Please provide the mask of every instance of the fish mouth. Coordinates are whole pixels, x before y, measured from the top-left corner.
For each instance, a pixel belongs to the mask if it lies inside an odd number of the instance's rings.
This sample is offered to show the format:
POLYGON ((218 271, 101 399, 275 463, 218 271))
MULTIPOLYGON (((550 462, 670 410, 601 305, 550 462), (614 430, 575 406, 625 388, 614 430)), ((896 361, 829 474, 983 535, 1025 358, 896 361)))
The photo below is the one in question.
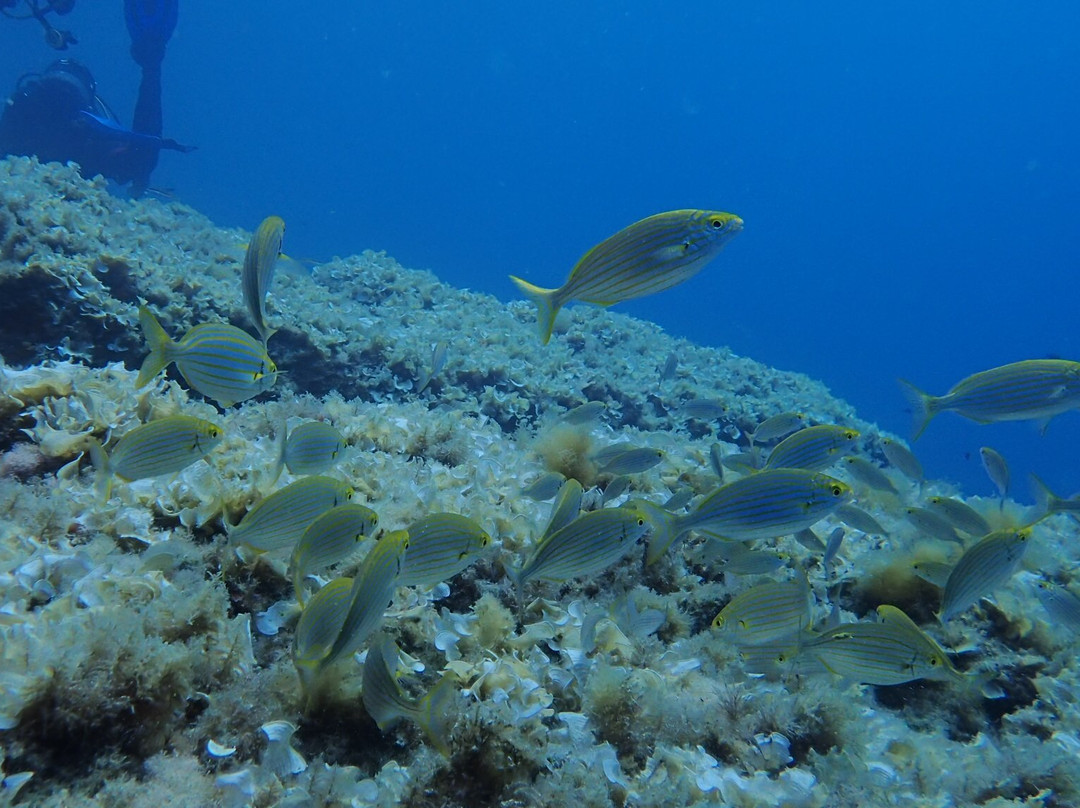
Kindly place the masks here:
POLYGON ((736 232, 743 230, 744 221, 739 217, 735 216, 728 222, 728 227, 731 231, 736 232))

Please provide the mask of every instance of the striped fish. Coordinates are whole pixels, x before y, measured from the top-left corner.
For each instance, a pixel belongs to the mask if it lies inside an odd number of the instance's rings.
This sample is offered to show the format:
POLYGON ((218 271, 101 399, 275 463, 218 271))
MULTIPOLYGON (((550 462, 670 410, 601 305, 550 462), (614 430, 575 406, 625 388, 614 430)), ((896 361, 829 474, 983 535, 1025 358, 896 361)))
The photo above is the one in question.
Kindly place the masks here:
POLYGON ((349 606, 354 578, 340 577, 327 582, 305 605, 296 627, 293 646, 293 659, 299 671, 312 668, 330 652, 341 631, 349 606))
POLYGON ((880 440, 882 451, 889 463, 898 469, 906 476, 912 480, 921 483, 924 478, 924 472, 921 463, 910 450, 895 439, 886 437, 880 440))
POLYGON ((144 387, 169 364, 175 362, 180 373, 191 388, 226 407, 253 397, 271 388, 276 382, 277 370, 262 344, 240 329, 227 324, 202 324, 194 326, 179 342, 171 340, 149 308, 142 306, 139 310, 140 321, 150 352, 143 363, 136 381, 136 388, 144 387))
POLYGON ((329 509, 313 520, 304 531, 296 545, 290 561, 290 572, 298 601, 303 605, 304 595, 302 584, 305 577, 314 572, 342 561, 353 553, 362 539, 371 535, 378 523, 378 517, 375 512, 363 505, 355 503, 347 503, 329 509))
POLYGON ((398 582, 399 586, 429 586, 452 578, 471 564, 490 542, 490 536, 473 520, 455 513, 431 513, 408 525, 409 550, 401 570, 398 582))
POLYGON ((1032 527, 996 531, 985 536, 965 551, 951 571, 944 590, 941 609, 937 617, 943 623, 963 612, 1004 583, 1013 575, 1029 543, 1032 527))
POLYGON ((818 659, 832 673, 860 683, 882 686, 899 684, 920 679, 947 681, 962 681, 967 678, 953 666, 943 649, 909 620, 905 622, 892 619, 884 622, 863 622, 842 624, 803 641, 802 649, 818 659))
POLYGON ((597 463, 599 472, 604 474, 621 475, 638 473, 643 472, 655 466, 663 460, 664 454, 661 450, 644 447, 634 447, 630 444, 623 443, 606 447, 593 455, 591 459, 597 463))
POLYGON ((239 524, 228 530, 230 542, 243 544, 258 552, 267 552, 290 547, 296 544, 310 524, 323 513, 350 500, 355 490, 345 482, 325 476, 308 476, 300 479, 276 491, 263 499, 247 512, 239 524))
POLYGON ((841 466, 853 479, 874 490, 895 494, 899 493, 885 471, 871 461, 861 456, 848 456, 841 459, 841 466))
POLYGON ((789 558, 785 555, 780 555, 774 552, 754 550, 741 543, 709 538, 700 553, 702 559, 713 564, 722 572, 735 575, 763 575, 771 573, 782 567, 789 558))
POLYGON ((835 514, 838 519, 850 527, 871 535, 888 535, 888 531, 869 513, 851 504, 845 504, 836 509, 835 514))
POLYGON ((328 423, 321 421, 308 421, 297 426, 289 434, 283 446, 281 460, 293 475, 319 474, 328 470, 336 463, 345 447, 345 440, 339 431, 328 423))
POLYGON ((940 513, 919 507, 909 507, 904 509, 907 520, 921 532, 933 538, 943 541, 962 544, 963 540, 959 535, 951 522, 940 513))
POLYGON ((348 608, 338 636, 326 655, 316 660, 306 659, 299 662, 305 669, 317 672, 323 670, 338 660, 355 653, 373 632, 377 629, 392 598, 410 546, 408 531, 400 530, 383 535, 370 550, 357 573, 350 591, 348 608))
POLYGON ((126 481, 142 479, 178 472, 205 456, 220 444, 224 436, 222 428, 215 424, 192 416, 175 415, 158 419, 134 428, 123 435, 106 457, 100 443, 94 441, 90 443, 91 457, 105 480, 112 473, 126 481))
POLYGON ((1034 419, 1047 422, 1055 416, 1071 409, 1080 408, 1080 362, 1056 359, 1042 359, 1016 362, 974 374, 960 381, 943 396, 929 395, 905 380, 899 380, 914 413, 915 439, 920 436, 932 418, 941 412, 950 411, 979 423, 1034 419))
POLYGON ((674 514, 643 502, 640 509, 650 522, 651 526, 647 563, 652 563, 666 552, 673 543, 691 530, 698 529, 736 541, 773 538, 796 533, 809 527, 852 499, 851 489, 845 484, 824 474, 800 469, 784 469, 766 470, 721 486, 705 497, 688 514, 674 514))
POLYGON ((791 434, 775 446, 768 456, 764 468, 769 469, 787 468, 820 471, 826 469, 854 449, 861 433, 850 428, 827 424, 807 427, 791 434))
POLYGON ((1008 463, 1002 455, 991 447, 985 446, 980 448, 980 456, 984 469, 991 481, 997 489, 1002 500, 1001 504, 1003 508, 1005 498, 1008 494, 1010 483, 1010 473, 1008 463))
POLYGON ((566 479, 563 475, 557 472, 544 472, 530 484, 522 489, 522 495, 537 501, 545 501, 551 499, 557 495, 566 479))
POLYGON ((398 651, 392 640, 385 639, 370 646, 364 664, 362 690, 362 700, 365 708, 382 732, 390 729, 398 720, 405 719, 417 724, 434 747, 445 757, 450 758, 448 739, 452 715, 449 710, 455 691, 451 674, 444 674, 437 684, 422 698, 413 698, 403 692, 396 678, 398 651))
POLYGON ((263 220, 253 235, 247 247, 242 272, 242 289, 244 302, 252 322, 265 344, 274 331, 268 327, 265 321, 265 297, 269 290, 282 245, 285 227, 285 223, 280 217, 270 216, 263 220))
POLYGON ((806 427, 806 415, 798 412, 785 412, 768 418, 759 423, 749 436, 750 443, 755 446, 785 437, 793 432, 806 427))
POLYGON ((1037 584, 1036 593, 1040 602, 1055 624, 1063 627, 1074 633, 1080 633, 1080 597, 1064 587, 1049 581, 1042 580, 1037 584))
POLYGON ((951 497, 933 496, 926 500, 929 510, 940 514, 956 528, 974 537, 983 537, 993 530, 987 520, 970 506, 960 500, 951 497))
POLYGON ((781 638, 794 636, 811 624, 811 600, 809 584, 804 576, 793 581, 765 583, 752 587, 737 595, 719 612, 712 622, 712 628, 725 638, 738 645, 751 645, 771 642, 781 638))
POLYGON ((625 556, 647 530, 647 521, 634 508, 609 508, 586 513, 540 541, 519 569, 507 569, 508 573, 519 593, 526 582, 533 579, 559 582, 604 571, 625 556))
POLYGON ((538 306, 541 341, 544 345, 549 341, 557 312, 569 301, 576 300, 604 306, 666 290, 690 278, 714 258, 732 237, 742 229, 743 221, 733 214, 707 210, 677 210, 654 215, 633 224, 596 245, 577 262, 565 284, 557 289, 540 288, 515 276, 510 276, 522 293, 538 306))

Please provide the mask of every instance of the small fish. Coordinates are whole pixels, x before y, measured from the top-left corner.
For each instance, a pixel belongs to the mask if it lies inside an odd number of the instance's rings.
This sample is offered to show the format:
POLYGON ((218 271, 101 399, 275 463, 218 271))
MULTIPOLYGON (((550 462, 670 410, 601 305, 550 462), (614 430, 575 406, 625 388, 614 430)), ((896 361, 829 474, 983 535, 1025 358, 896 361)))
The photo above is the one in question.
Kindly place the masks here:
POLYGON ((718 443, 713 443, 710 448, 709 455, 710 468, 722 484, 724 478, 723 451, 723 446, 718 443))
POLYGON ((724 456, 721 460, 722 468, 734 471, 742 475, 748 475, 760 470, 760 459, 755 453, 747 452, 738 452, 724 456))
POLYGON ((705 530, 732 540, 742 541, 777 537, 795 533, 814 524, 851 499, 851 489, 845 484, 824 474, 798 469, 771 469, 740 479, 715 489, 686 514, 674 514, 644 502, 640 508, 651 523, 652 530, 647 557, 647 564, 653 563, 676 541, 692 529, 705 530))
POLYGON ((300 660, 311 660, 311 666, 315 665, 329 653, 339 635, 349 608, 350 596, 354 582, 354 578, 340 577, 329 581, 307 602, 301 613, 295 632, 293 646, 293 658, 299 670, 304 670, 300 665, 300 660))
POLYGON ((445 364, 447 356, 448 346, 445 341, 439 341, 432 348, 432 356, 430 362, 429 369, 422 372, 415 382, 415 387, 417 394, 421 393, 429 386, 431 382, 441 371, 445 364))
POLYGON ((827 546, 825 542, 810 526, 794 533, 794 537, 797 542, 814 554, 823 554, 827 551, 827 546))
POLYGON ((943 590, 954 565, 942 562, 929 560, 921 560, 913 563, 912 568, 915 573, 919 578, 940 588, 943 590))
POLYGON ((607 406, 604 402, 596 401, 589 401, 566 411, 558 419, 564 423, 575 425, 582 425, 592 423, 606 411, 607 406))
POLYGON ((1040 602, 1055 624, 1064 627, 1074 633, 1080 633, 1080 597, 1064 587, 1049 581, 1042 580, 1037 585, 1036 594, 1040 602))
POLYGON ((804 576, 793 581, 760 584, 738 594, 722 609, 712 622, 712 629, 721 633, 723 637, 738 645, 751 645, 772 642, 784 637, 793 637, 811 624, 811 595, 809 585, 804 576))
POLYGON ((830 534, 822 559, 823 566, 827 567, 835 558, 839 552, 846 534, 845 530, 841 527, 836 527, 830 534))
POLYGON ((564 285, 556 289, 541 288, 514 276, 510 277, 525 296, 537 305, 541 340, 544 345, 549 341, 558 311, 569 301, 576 300, 605 306, 665 290, 690 278, 714 258, 732 237, 742 229, 743 221, 734 214, 701 210, 677 210, 654 215, 630 225, 592 248, 578 261, 564 285))
POLYGON ((965 611, 983 597, 988 596, 1012 576, 1027 548, 1032 531, 1031 527, 996 531, 985 536, 965 551, 951 571, 944 590, 941 609, 937 616, 944 623, 965 611))
POLYGON ((350 501, 355 490, 345 482, 325 476, 308 476, 300 479, 278 490, 256 503, 236 526, 228 530, 229 540, 235 544, 243 544, 258 552, 267 552, 294 546, 312 522, 326 511, 350 501))
POLYGON ((452 716, 449 709, 455 693, 451 674, 444 674, 437 684, 422 698, 416 699, 404 693, 396 678, 398 651, 392 640, 385 639, 372 644, 368 651, 364 665, 362 687, 362 700, 365 708, 382 731, 390 729, 397 721, 404 719, 417 724, 431 744, 446 758, 451 757, 448 739, 452 716))
POLYGON ((785 412, 768 418, 759 423, 749 436, 752 446, 770 442, 785 437, 795 431, 806 427, 806 414, 795 412, 785 412))
POLYGON ((330 469, 336 463, 345 447, 345 440, 339 431, 328 423, 321 421, 308 421, 297 426, 289 434, 282 447, 279 463, 287 466, 290 472, 295 475, 320 474, 330 469))
POLYGON ((1005 498, 1008 494, 1010 483, 1010 471, 1006 460, 999 452, 988 446, 980 447, 980 457, 984 468, 991 481, 997 489, 1001 500, 1001 505, 1003 508, 1005 498))
POLYGON ((620 560, 646 533, 648 525, 644 517, 632 507, 602 509, 586 513, 555 532, 546 536, 536 545, 520 568, 506 570, 519 592, 526 582, 533 579, 559 582, 602 572, 620 560))
POLYGON ((909 449, 893 438, 886 437, 881 439, 880 444, 883 452, 889 463, 899 469, 902 473, 913 481, 921 483, 924 479, 924 473, 921 463, 909 449))
POLYGON ((151 353, 143 361, 136 383, 136 389, 145 386, 169 364, 175 362, 181 375, 194 390, 226 407, 253 397, 273 387, 277 377, 277 369, 262 344, 240 329, 227 324, 202 324, 193 326, 178 343, 169 337, 153 314, 145 305, 139 308, 140 322, 151 353))
POLYGON ((490 543, 490 535, 472 519, 455 513, 430 513, 409 525, 407 531, 409 538, 409 550, 401 570, 398 582, 398 586, 429 586, 451 579, 471 564, 490 543))
POLYGON ((1035 419, 1043 422, 1043 428, 1056 415, 1080 407, 1080 362, 1057 359, 1042 359, 1016 362, 974 374, 960 381, 943 396, 929 395, 905 380, 899 380, 914 413, 915 439, 920 436, 932 418, 941 412, 950 411, 979 423, 1035 419))
POLYGON ((939 513, 957 529, 975 537, 982 537, 990 533, 992 529, 988 521, 970 506, 959 500, 951 497, 933 496, 926 500, 929 510, 939 513))
POLYGON ((909 507, 904 509, 907 520, 921 532, 933 538, 943 541, 963 544, 963 540, 956 531, 952 524, 942 514, 920 507, 909 507))
POLYGON ((176 415, 164 417, 136 427, 125 433, 107 455, 100 443, 95 438, 88 441, 91 458, 98 471, 98 489, 102 499, 109 499, 112 474, 127 482, 179 472, 208 454, 222 442, 225 433, 218 425, 192 416, 176 415))
POLYGON ((737 575, 765 575, 774 572, 782 567, 789 557, 773 552, 748 549, 743 543, 726 541, 710 537, 702 550, 702 559, 715 564, 721 572, 737 575))
POLYGON ((849 456, 842 459, 842 467, 857 481, 875 490, 894 494, 898 494, 898 490, 883 470, 871 461, 861 456, 849 456))
POLYGON ((671 496, 664 503, 662 507, 666 510, 677 511, 683 508, 693 499, 694 493, 690 487, 682 487, 673 492, 671 496))
POLYGON ((945 681, 963 681, 966 677, 954 667, 943 649, 909 620, 905 623, 892 620, 886 622, 865 622, 841 624, 803 641, 802 648, 815 657, 832 673, 857 682, 880 686, 894 685, 921 679, 945 681))
POLYGON ((363 505, 355 503, 347 503, 332 508, 315 518, 304 531, 294 548, 289 565, 296 595, 302 606, 304 599, 302 583, 307 575, 348 558, 357 548, 360 541, 371 535, 378 524, 378 517, 375 512, 363 505))
POLYGON ((641 473, 659 464, 664 459, 664 454, 661 450, 644 447, 639 448, 626 444, 614 444, 594 454, 592 458, 597 464, 599 473, 618 475, 641 473))
POLYGON ((378 627, 392 598, 409 549, 408 531, 400 530, 385 534, 378 540, 365 557, 349 591, 349 602, 340 630, 330 648, 320 656, 293 657, 305 685, 319 673, 337 661, 354 653, 378 627))
POLYGON ((722 417, 728 412, 728 407, 721 399, 712 399, 696 398, 684 402, 681 407, 681 411, 684 417, 705 421, 713 421, 722 417))
POLYGON ((805 428, 791 434, 775 446, 770 453, 764 466, 765 469, 802 469, 810 471, 823 471, 854 449, 861 434, 856 430, 835 425, 818 425, 805 428))
POLYGON ((281 250, 285 227, 285 222, 278 216, 269 216, 261 222, 247 247, 242 272, 242 288, 244 302, 253 324, 260 335, 264 346, 274 331, 266 325, 265 298, 271 285, 275 269, 281 250))
POLYGON ((677 371, 679 362, 677 353, 673 352, 668 355, 664 364, 660 370, 659 377, 660 385, 674 378, 677 371))
POLYGON ((835 516, 846 525, 867 534, 886 536, 888 532, 872 515, 854 505, 846 504, 836 509, 835 516))
POLYGON ((521 491, 523 495, 536 501, 546 501, 556 496, 566 478, 558 472, 545 472, 521 491))

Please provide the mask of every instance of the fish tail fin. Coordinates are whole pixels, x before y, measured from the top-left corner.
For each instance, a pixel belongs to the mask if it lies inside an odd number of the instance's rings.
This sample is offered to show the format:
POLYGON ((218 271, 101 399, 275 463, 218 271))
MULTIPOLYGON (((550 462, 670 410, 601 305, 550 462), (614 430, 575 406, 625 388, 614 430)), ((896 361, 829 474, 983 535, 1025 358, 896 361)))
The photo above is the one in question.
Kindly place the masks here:
POLYGON ((918 440, 930 421, 938 413, 935 404, 937 399, 933 396, 926 393, 905 379, 899 379, 902 390, 912 410, 914 431, 912 440, 918 440))
POLYGON ((86 439, 87 449, 96 472, 95 489, 101 503, 107 502, 111 494, 112 480, 112 471, 108 457, 100 441, 91 436, 86 439))
POLYGON ((542 345, 548 343, 555 324, 555 318, 562 304, 556 301, 557 289, 545 289, 534 285, 518 277, 511 275, 511 279, 517 286, 520 292, 538 307, 538 321, 542 345))
POLYGON ((151 310, 144 305, 139 308, 139 321, 150 352, 143 362, 136 381, 136 388, 142 388, 158 375, 172 360, 170 350, 175 344, 166 332, 151 310))
POLYGON ((286 453, 288 433, 287 424, 287 420, 283 418, 278 425, 278 449, 269 485, 272 485, 277 482, 286 464, 286 453))
POLYGON ((1040 519, 1046 518, 1056 512, 1061 502, 1061 498, 1056 495, 1043 480, 1031 472, 1029 476, 1031 481, 1040 519))

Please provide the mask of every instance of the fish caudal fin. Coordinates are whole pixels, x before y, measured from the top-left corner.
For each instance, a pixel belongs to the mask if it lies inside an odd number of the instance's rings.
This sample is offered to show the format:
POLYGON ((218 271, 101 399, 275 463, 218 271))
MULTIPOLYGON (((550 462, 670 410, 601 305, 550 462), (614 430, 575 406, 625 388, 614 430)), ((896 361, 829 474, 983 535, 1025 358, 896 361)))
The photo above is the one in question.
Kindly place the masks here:
POLYGON ((898 379, 904 394, 912 410, 914 431, 913 440, 918 440, 930 421, 937 413, 934 405, 936 398, 926 393, 905 379, 898 379))
POLYGON ((556 316, 562 305, 556 301, 556 294, 558 290, 541 288, 511 274, 511 279, 525 296, 538 307, 538 319, 541 341, 545 345, 549 342, 554 326, 556 316))
POLYGON ((139 308, 139 318, 145 339, 150 350, 150 354, 144 359, 136 383, 136 388, 141 388, 154 379, 169 363, 172 359, 169 355, 169 350, 174 344, 150 309, 144 305, 139 308))
POLYGON ((86 446, 96 473, 95 488, 99 501, 103 503, 107 502, 111 494, 112 478, 112 471, 108 457, 101 442, 93 437, 87 437, 86 446))

